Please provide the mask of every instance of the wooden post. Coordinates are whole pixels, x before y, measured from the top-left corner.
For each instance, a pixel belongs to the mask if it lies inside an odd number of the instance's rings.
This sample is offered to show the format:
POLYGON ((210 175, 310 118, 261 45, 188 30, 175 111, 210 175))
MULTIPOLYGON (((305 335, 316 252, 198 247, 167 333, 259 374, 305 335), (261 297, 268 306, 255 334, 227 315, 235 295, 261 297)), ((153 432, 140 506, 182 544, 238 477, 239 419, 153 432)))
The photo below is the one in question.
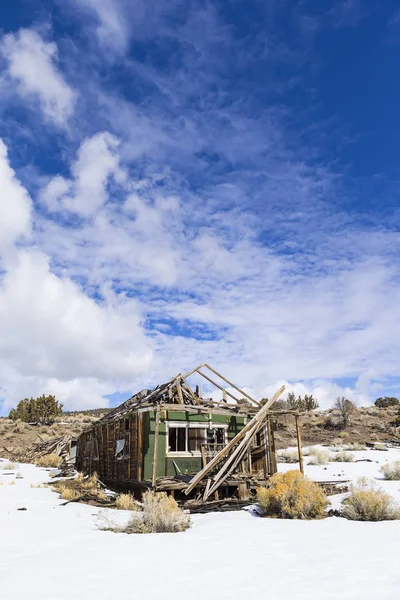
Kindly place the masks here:
POLYGON ((300 470, 303 475, 304 473, 304 468, 302 451, 301 436, 300 416, 299 415, 295 415, 296 427, 297 439, 298 453, 300 470))
POLYGON ((205 447, 205 446, 203 443, 201 446, 202 465, 203 469, 206 466, 207 462, 205 447))
POLYGON ((153 462, 152 485, 153 489, 156 485, 157 473, 157 469, 158 447, 159 431, 160 419, 160 415, 161 409, 159 403, 156 410, 156 426, 155 430, 154 449, 153 462))
POLYGON ((277 461, 275 444, 274 431, 273 423, 271 420, 271 448, 272 452, 271 457, 272 461, 272 470, 273 468, 272 474, 276 473, 278 469, 277 468, 277 461))
POLYGON ((268 415, 267 420, 267 426, 268 446, 268 473, 270 477, 273 473, 273 469, 272 452, 272 445, 271 436, 272 438, 271 427, 270 418, 268 415))
POLYGON ((136 417, 137 429, 137 480, 140 481, 142 480, 143 466, 143 433, 142 429, 143 419, 143 414, 138 413, 136 417))

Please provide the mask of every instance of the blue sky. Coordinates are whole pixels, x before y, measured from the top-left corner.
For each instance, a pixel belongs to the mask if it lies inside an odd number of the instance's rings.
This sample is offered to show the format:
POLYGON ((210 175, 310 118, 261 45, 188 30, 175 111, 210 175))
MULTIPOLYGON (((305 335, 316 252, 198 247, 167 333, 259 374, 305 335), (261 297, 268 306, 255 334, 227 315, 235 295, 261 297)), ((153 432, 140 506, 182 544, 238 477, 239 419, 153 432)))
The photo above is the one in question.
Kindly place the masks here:
POLYGON ((400 10, 397 2, 245 0, 204 1, 86 0, 18 0, 0 5, 0 175, 3 183, 0 192, 0 404, 3 414, 23 396, 53 392, 70 408, 102 406, 207 360, 258 397, 269 394, 283 381, 299 392, 312 391, 326 407, 341 393, 362 404, 384 393, 398 394, 400 355, 398 189, 400 10))

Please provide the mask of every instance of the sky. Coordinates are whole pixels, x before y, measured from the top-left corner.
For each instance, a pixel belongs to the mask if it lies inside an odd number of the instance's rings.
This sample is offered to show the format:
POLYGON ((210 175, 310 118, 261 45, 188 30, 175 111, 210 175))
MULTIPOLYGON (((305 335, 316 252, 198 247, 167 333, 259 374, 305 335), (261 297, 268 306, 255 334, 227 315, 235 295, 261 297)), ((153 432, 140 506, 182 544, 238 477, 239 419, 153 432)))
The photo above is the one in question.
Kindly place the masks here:
POLYGON ((400 129, 400 9, 398 1, 325 0, 27 0, 0 3, 0 414, 5 414, 23 398, 51 392, 71 410, 115 405, 140 389, 153 386, 206 361, 258 398, 271 395, 283 382, 297 393, 313 393, 326 408, 341 394, 361 405, 383 395, 398 395, 400 379, 399 163, 400 129))

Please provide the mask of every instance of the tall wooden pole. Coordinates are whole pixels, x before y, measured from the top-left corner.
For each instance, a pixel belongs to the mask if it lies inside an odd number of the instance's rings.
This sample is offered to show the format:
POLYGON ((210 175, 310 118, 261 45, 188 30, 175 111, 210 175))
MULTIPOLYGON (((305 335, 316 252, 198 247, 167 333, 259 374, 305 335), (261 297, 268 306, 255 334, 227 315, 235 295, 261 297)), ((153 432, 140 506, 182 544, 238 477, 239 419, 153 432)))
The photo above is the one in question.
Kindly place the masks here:
POLYGON ((153 461, 152 484, 153 489, 156 485, 157 473, 157 469, 158 447, 159 431, 160 419, 161 406, 158 403, 156 413, 156 424, 155 431, 154 450, 153 461))
POLYGON ((295 415, 296 425, 297 440, 298 452, 300 470, 304 475, 304 468, 302 450, 301 438, 300 417, 299 415, 295 415))

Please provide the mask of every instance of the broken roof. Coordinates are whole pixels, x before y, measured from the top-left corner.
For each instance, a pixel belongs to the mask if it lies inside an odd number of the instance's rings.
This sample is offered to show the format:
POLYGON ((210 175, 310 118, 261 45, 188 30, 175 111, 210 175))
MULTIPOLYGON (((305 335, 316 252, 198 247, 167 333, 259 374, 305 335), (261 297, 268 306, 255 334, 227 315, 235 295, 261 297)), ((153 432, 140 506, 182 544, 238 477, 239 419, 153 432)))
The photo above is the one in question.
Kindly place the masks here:
POLYGON ((137 409, 159 404, 173 404, 203 408, 210 410, 220 408, 224 409, 229 412, 251 414, 260 404, 247 393, 227 379, 206 363, 203 363, 187 373, 177 375, 165 383, 159 385, 151 390, 146 389, 137 393, 103 417, 100 421, 105 421, 120 417, 127 413, 137 409), (197 385, 194 391, 187 380, 190 376, 198 374, 215 388, 220 390, 222 394, 221 401, 216 401, 211 398, 204 398, 197 385), (228 397, 235 402, 228 402, 228 397))

